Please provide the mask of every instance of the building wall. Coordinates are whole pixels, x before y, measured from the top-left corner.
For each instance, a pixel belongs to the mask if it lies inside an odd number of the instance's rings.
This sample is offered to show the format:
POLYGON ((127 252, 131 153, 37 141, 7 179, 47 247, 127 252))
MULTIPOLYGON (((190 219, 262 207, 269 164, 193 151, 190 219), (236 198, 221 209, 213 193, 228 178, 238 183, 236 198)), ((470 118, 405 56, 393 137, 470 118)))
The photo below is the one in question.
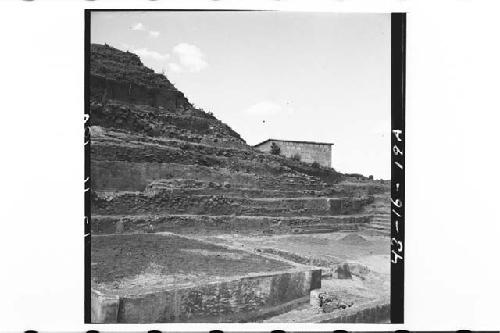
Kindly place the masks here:
POLYGON ((282 141, 269 141, 255 148, 265 152, 270 152, 272 143, 274 142, 281 148, 280 154, 284 156, 291 157, 296 154, 299 154, 301 157, 301 161, 309 163, 317 162, 321 165, 327 167, 331 167, 331 155, 332 151, 330 145, 312 144, 298 143, 294 142, 282 141))

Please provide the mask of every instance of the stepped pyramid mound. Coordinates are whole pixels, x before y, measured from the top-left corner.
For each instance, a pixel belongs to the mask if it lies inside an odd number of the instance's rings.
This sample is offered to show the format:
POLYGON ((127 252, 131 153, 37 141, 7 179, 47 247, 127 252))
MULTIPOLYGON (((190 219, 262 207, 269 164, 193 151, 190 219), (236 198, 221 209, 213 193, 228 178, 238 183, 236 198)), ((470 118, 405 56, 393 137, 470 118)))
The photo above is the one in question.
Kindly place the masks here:
POLYGON ((261 152, 246 144, 239 134, 211 114, 195 107, 165 76, 145 67, 137 55, 105 45, 92 44, 90 59, 90 131, 91 135, 92 229, 94 233, 106 233, 144 231, 163 231, 192 232, 206 231, 225 232, 328 232, 345 229, 357 229, 370 221, 371 217, 360 213, 365 206, 373 201, 372 194, 386 191, 386 186, 374 184, 343 184, 343 175, 331 168, 319 167, 284 157, 261 152))
MULTIPOLYGON (((91 322, 231 322, 254 321, 280 314, 297 317, 292 309, 309 303, 310 290, 322 288, 327 291, 338 284, 322 283, 322 270, 314 265, 319 264, 328 272, 337 261, 336 255, 351 259, 350 253, 336 253, 352 247, 338 246, 336 237, 329 239, 330 233, 356 231, 388 235, 389 185, 343 174, 333 169, 301 162, 282 156, 262 152, 248 145, 235 131, 212 115, 194 106, 165 76, 145 67, 137 55, 107 46, 93 44, 90 56, 90 92, 91 246, 91 322)), ((360 303, 385 294, 384 286, 375 281, 375 288, 369 284, 365 291, 375 290, 372 296, 356 300, 360 303)), ((359 245, 365 239, 360 236, 347 236, 340 244, 359 245)), ((309 309, 304 320, 314 318, 314 309, 309 309)), ((366 241, 364 254, 379 242, 375 244, 366 241)), ((385 236, 382 242, 388 246, 389 238, 385 236)))

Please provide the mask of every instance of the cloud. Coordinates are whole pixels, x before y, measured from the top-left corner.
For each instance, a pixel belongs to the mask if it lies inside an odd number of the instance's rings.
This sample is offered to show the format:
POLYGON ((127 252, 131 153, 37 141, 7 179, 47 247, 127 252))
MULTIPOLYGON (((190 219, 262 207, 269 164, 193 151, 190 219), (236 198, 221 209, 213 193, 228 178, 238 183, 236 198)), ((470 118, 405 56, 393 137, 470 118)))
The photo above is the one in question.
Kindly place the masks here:
MULTIPOLYGON (((193 45, 185 43, 182 43, 177 45, 173 48, 171 53, 162 53, 146 48, 134 48, 129 45, 122 44, 123 47, 138 55, 145 63, 151 67, 158 69, 160 68, 164 69, 165 68, 169 71, 177 73, 190 72, 198 72, 207 67, 208 65, 203 54, 199 48, 193 45), (152 59, 154 63, 150 63, 152 59)), ((158 36, 160 33, 154 35, 158 36)))
POLYGON ((170 71, 177 72, 182 72, 182 68, 179 64, 175 63, 170 63, 168 64, 168 68, 170 71))
POLYGON ((134 30, 139 31, 143 31, 145 30, 145 26, 141 23, 140 22, 135 24, 134 24, 131 29, 134 30))
POLYGON ((157 38, 160 34, 160 32, 156 31, 150 31, 148 32, 150 37, 155 38, 157 38))
POLYGON ((244 112, 250 115, 261 116, 267 116, 279 114, 288 114, 293 112, 292 108, 287 107, 275 102, 271 101, 263 101, 255 104, 244 110, 244 112))
POLYGON ((185 43, 180 43, 173 48, 173 53, 177 58, 177 62, 173 62, 169 64, 169 68, 174 71, 179 72, 198 72, 202 70, 208 66, 207 62, 205 61, 205 57, 201 50, 196 46, 191 44, 185 43))
POLYGON ((150 50, 146 48, 139 48, 141 49, 136 49, 132 50, 132 52, 138 55, 142 58, 150 58, 154 60, 162 62, 166 61, 170 58, 170 54, 162 54, 156 51, 150 50))
POLYGON ((157 38, 160 34, 160 33, 161 32, 148 29, 145 25, 140 22, 138 22, 131 27, 132 30, 137 31, 142 31, 147 32, 149 36, 153 38, 157 38))

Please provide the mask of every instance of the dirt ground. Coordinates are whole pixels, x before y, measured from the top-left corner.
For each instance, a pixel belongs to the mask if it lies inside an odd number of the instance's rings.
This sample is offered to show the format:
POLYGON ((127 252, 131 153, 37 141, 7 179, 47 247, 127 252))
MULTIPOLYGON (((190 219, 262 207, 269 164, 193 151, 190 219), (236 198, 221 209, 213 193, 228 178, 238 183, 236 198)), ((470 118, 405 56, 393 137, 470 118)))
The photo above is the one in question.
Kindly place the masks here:
POLYGON ((198 237, 217 244, 233 246, 239 248, 253 250, 265 248, 271 248, 289 252, 305 257, 316 258, 329 261, 333 264, 348 262, 358 263, 366 266, 372 271, 383 274, 390 274, 390 242, 387 236, 372 236, 361 233, 342 233, 332 233, 316 234, 257 236, 239 235, 235 234, 214 236, 207 236, 199 235, 198 237))
POLYGON ((228 249, 220 246, 172 235, 154 234, 131 234, 126 235, 92 236, 91 274, 94 287, 104 290, 130 293, 160 288, 178 287, 192 283, 207 282, 234 276, 240 276, 252 273, 286 270, 294 267, 284 262, 262 257, 248 252, 228 249))
MULTIPOLYGON (((129 295, 181 287, 201 283, 206 283, 254 273, 287 270, 297 266, 309 265, 323 268, 323 274, 321 291, 332 292, 343 300, 350 302, 357 306, 381 299, 387 299, 390 295, 390 244, 387 236, 376 236, 360 233, 290 234, 282 235, 253 235, 227 234, 215 236, 203 234, 191 235, 186 238, 171 234, 129 234, 92 237, 92 287, 105 292, 122 295, 129 295), (335 273, 335 268, 346 262, 352 269, 352 279, 338 279, 335 273), (311 259, 310 264, 304 263, 303 258, 311 259)), ((303 304, 285 313, 265 319, 269 322, 307 322, 317 317, 319 309, 307 304, 303 304)))

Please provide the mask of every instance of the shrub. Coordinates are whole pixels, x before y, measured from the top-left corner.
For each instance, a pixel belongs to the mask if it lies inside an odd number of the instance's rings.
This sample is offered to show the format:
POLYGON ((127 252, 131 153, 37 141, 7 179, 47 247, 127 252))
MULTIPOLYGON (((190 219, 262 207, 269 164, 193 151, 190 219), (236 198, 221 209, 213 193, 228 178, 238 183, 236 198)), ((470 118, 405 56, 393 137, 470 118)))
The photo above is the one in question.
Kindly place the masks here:
POLYGON ((292 160, 297 161, 301 161, 301 155, 297 153, 295 154, 291 157, 292 160))
POLYGON ((312 167, 315 168, 320 168, 320 164, 318 162, 315 161, 312 163, 312 167))
POLYGON ((272 142, 271 145, 270 149, 270 153, 274 155, 279 155, 280 153, 280 147, 274 142, 272 142))

